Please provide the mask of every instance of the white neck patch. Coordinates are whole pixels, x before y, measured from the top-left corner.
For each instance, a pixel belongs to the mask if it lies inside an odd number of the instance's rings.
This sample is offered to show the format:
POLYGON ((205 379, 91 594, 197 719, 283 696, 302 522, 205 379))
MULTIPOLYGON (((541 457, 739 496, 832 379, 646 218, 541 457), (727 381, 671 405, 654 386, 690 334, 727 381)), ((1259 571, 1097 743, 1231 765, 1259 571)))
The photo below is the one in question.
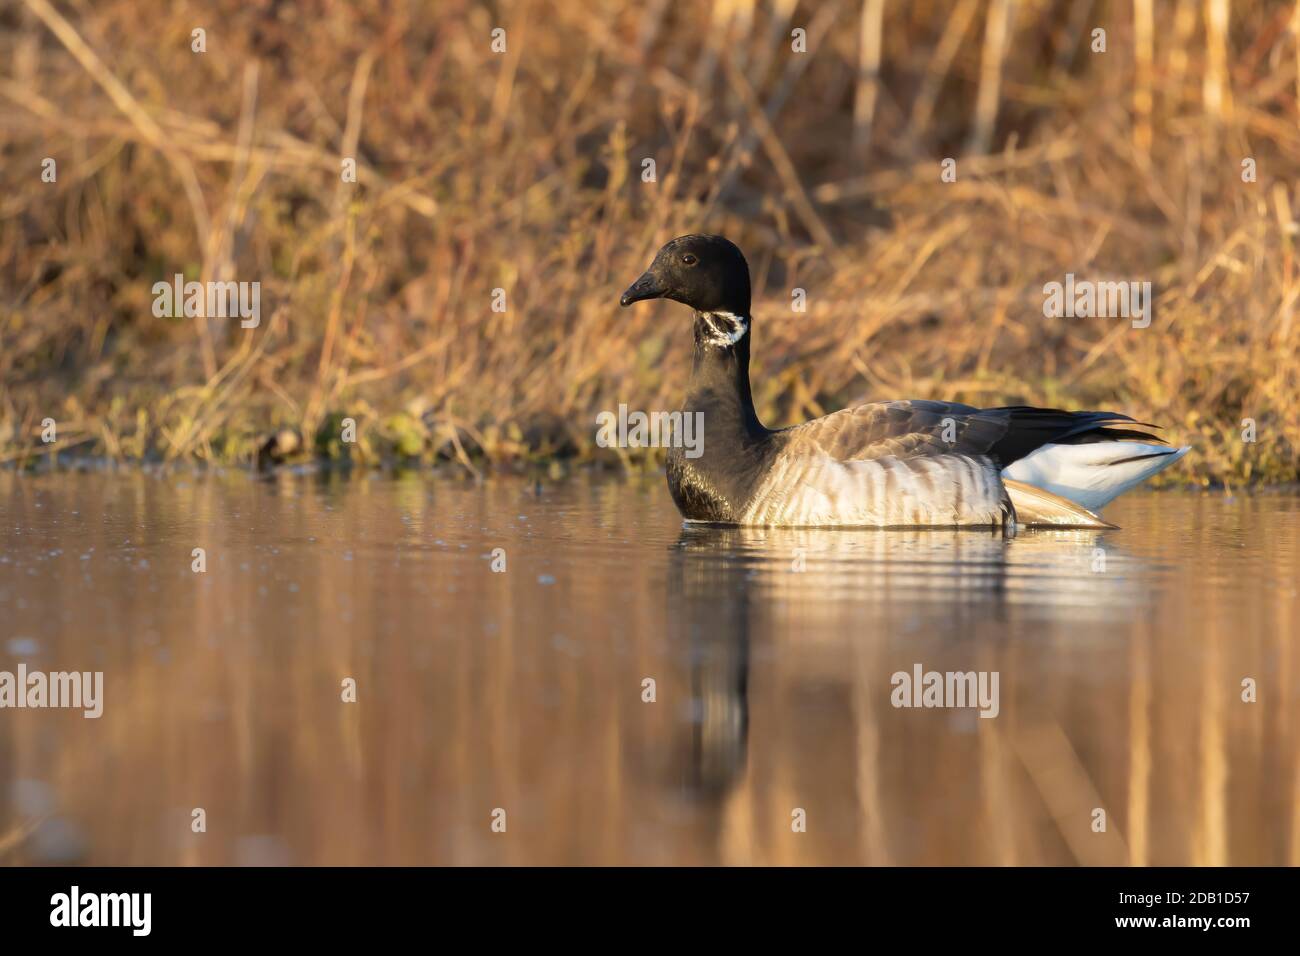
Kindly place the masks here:
POLYGON ((749 317, 728 312, 716 311, 698 313, 704 321, 706 329, 704 340, 707 344, 720 347, 729 347, 734 345, 749 332, 749 317))

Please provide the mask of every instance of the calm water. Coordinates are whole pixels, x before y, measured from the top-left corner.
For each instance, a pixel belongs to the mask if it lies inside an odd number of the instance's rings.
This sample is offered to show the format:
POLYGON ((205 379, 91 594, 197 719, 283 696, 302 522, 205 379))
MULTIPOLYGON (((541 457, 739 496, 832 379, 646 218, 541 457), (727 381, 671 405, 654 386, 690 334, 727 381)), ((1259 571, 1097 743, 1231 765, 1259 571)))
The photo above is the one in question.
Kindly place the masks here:
POLYGON ((192 864, 667 863, 733 864, 1300 863, 1300 496, 1133 492, 1107 511, 1122 531, 1024 533, 1015 539, 975 532, 683 530, 662 480, 576 478, 559 484, 407 477, 123 474, 0 475, 0 669, 103 671, 103 717, 65 710, 0 709, 0 863, 192 864), (999 714, 984 720, 972 709, 894 708, 891 674, 924 670, 998 672, 999 714), (206 572, 193 572, 193 548, 206 550, 206 572), (1244 679, 1256 681, 1257 702, 1242 702, 1244 679), (194 809, 204 810, 207 832, 193 833, 194 809), (1106 812, 1106 832, 1093 832, 1096 807, 1106 812), (343 701, 345 680, 355 680, 356 702, 343 701))

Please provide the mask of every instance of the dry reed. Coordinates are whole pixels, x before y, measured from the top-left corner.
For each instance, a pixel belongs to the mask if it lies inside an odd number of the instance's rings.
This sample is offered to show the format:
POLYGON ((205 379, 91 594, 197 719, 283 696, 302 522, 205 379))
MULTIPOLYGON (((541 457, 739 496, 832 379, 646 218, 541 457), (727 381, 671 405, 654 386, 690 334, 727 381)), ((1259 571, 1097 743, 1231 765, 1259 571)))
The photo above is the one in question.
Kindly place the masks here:
POLYGON ((40 422, 54 417, 64 453, 245 463, 267 454, 510 462, 615 454, 592 447, 598 409, 676 407, 690 363, 686 317, 675 307, 620 312, 616 296, 665 237, 689 231, 722 231, 744 245, 757 278, 755 397, 768 424, 785 424, 859 398, 936 396, 986 404, 1021 402, 1125 410, 1197 448, 1179 472, 1201 482, 1294 481, 1300 464, 1296 235, 1300 6, 1173 2, 1071 4, 1044 0, 944 3, 717 4, 506 2, 246 4, 22 1, 0 13, 0 461, 30 464, 46 456, 40 422), (1153 281, 1157 303, 1150 329, 1113 320, 1044 319, 1041 286, 1065 275, 1153 281), (153 318, 150 287, 180 271, 188 278, 260 281, 262 324, 153 318), (343 417, 358 421, 356 445, 337 440, 343 417), (356 158, 358 183, 340 181, 341 158, 356 158), (957 158, 957 182, 940 182, 940 160, 957 158), (808 289, 808 312, 791 312, 792 288, 808 289), (191 52, 194 27, 207 29, 208 53, 191 52), (491 30, 506 28, 506 53, 491 52, 491 30), (43 158, 57 160, 57 182, 40 181, 43 158), (657 182, 642 182, 642 159, 656 159, 657 182), (1241 441, 1242 419, 1255 420, 1259 441, 1241 441), (806 29, 807 53, 792 51, 793 29, 806 29), (1258 182, 1242 182, 1243 159, 1255 160, 1258 182), (491 311, 493 289, 505 290, 507 312, 491 311), (1106 29, 1106 52, 1093 52, 1095 28, 1106 29))

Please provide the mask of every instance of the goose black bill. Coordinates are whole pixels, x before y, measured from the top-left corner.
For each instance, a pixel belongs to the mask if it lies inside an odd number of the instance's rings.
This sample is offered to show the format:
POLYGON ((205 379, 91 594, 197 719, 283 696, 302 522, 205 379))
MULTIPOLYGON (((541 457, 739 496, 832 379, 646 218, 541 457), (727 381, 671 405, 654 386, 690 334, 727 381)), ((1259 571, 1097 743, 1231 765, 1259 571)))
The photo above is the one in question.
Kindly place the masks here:
POLYGON ((636 302, 661 297, 665 294, 666 290, 657 277, 651 271, 647 271, 630 286, 621 296, 620 301, 621 306, 626 307, 636 302))

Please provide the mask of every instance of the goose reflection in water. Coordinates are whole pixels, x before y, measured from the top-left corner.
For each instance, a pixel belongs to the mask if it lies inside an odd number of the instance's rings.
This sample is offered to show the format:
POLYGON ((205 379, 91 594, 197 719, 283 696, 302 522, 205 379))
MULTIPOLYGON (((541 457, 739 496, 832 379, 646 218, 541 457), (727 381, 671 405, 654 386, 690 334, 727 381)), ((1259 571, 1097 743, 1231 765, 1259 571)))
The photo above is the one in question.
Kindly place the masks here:
MULTIPOLYGON (((667 592, 669 645, 689 671, 691 701, 682 718, 690 741, 678 747, 690 756, 678 779, 689 795, 718 802, 745 776, 750 718, 749 685, 752 652, 800 658, 792 668, 819 671, 812 659, 825 656, 828 643, 858 642, 875 646, 871 656, 885 666, 867 676, 881 700, 887 699, 891 667, 905 665, 917 652, 889 653, 900 636, 921 637, 952 644, 971 639, 975 623, 1005 622, 1022 615, 1129 617, 1148 595, 1132 572, 1134 559, 1108 542, 1106 532, 1087 530, 1028 531, 1009 539, 999 533, 923 530, 766 529, 687 524, 672 547, 667 592)), ((863 676, 850 670, 829 677, 849 684, 863 676)))

